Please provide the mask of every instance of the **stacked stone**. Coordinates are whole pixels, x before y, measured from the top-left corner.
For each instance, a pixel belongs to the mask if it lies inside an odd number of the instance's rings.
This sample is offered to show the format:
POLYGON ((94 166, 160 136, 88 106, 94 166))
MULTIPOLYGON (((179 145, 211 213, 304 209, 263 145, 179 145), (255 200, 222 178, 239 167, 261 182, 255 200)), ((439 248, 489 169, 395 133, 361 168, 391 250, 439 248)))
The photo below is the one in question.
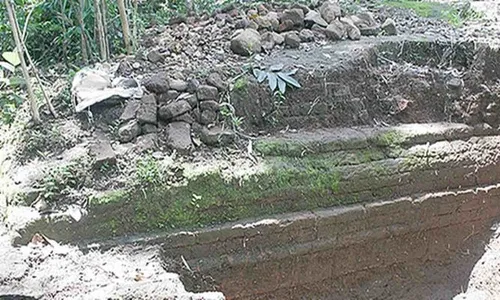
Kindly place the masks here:
POLYGON ((206 79, 206 83, 202 85, 198 79, 185 80, 170 78, 166 73, 158 73, 144 80, 143 84, 148 93, 141 100, 129 100, 120 118, 121 125, 118 131, 119 140, 123 143, 131 142, 137 139, 147 140, 151 144, 157 144, 159 138, 165 141, 168 147, 182 151, 194 149, 196 137, 199 137, 200 141, 210 146, 220 144, 220 137, 224 135, 224 142, 233 141, 228 136, 234 137, 234 133, 223 130, 216 126, 220 111, 219 99, 220 95, 228 90, 228 85, 218 73, 213 73, 206 79))

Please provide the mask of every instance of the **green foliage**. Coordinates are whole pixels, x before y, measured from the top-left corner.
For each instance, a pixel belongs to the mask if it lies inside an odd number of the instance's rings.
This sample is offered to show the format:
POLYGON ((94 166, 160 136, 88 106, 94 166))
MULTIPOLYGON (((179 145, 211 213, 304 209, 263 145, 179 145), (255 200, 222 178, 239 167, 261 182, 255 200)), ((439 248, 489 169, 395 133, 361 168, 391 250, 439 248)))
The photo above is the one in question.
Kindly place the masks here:
POLYGON ((84 185, 86 178, 86 168, 83 162, 78 161, 70 164, 49 169, 39 184, 39 188, 42 189, 42 198, 47 201, 51 202, 56 201, 66 196, 70 195, 72 190, 78 190, 84 185))
POLYGON ((400 0, 384 0, 382 3, 389 6, 413 10, 417 14, 423 17, 441 19, 446 21, 454 26, 462 26, 465 21, 481 18, 481 14, 475 11, 471 7, 470 2, 466 2, 462 4, 452 4, 428 1, 400 0))
POLYGON ((276 66, 271 66, 269 71, 263 71, 257 68, 253 69, 253 73, 259 83, 263 82, 267 79, 269 87, 273 93, 276 91, 283 95, 285 94, 287 86, 289 86, 297 88, 301 88, 300 83, 292 77, 297 71, 297 69, 287 72, 282 72, 283 65, 278 65, 276 66))
POLYGON ((20 59, 16 52, 7 51, 2 53, 2 56, 6 61, 0 61, 0 123, 9 124, 13 122, 17 109, 22 103, 24 99, 19 94, 19 89, 24 85, 24 79, 17 76, 17 71, 16 67, 20 64, 20 59))
POLYGON ((161 167, 156 159, 150 155, 147 156, 138 160, 136 170, 135 177, 135 181, 136 185, 143 187, 151 186, 161 184, 165 178, 164 173, 161 167))
POLYGON ((43 126, 39 126, 25 130, 22 139, 20 148, 17 153, 22 161, 28 160, 37 157, 45 158, 50 153, 57 153, 67 148, 72 145, 73 141, 63 136, 57 124, 44 124, 43 126))

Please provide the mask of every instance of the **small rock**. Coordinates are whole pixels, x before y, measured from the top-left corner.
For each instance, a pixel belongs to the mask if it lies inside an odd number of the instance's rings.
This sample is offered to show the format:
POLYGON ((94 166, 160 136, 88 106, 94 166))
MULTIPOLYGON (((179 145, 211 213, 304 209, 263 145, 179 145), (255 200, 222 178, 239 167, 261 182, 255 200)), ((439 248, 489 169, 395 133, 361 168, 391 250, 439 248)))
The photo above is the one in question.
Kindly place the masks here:
POLYGON ((200 107, 201 111, 210 110, 216 112, 217 112, 220 110, 220 106, 218 102, 213 100, 209 100, 205 101, 201 101, 200 103, 200 107))
POLYGON ((120 120, 123 121, 128 121, 136 118, 136 114, 139 109, 141 104, 139 100, 138 100, 133 99, 128 101, 123 112, 120 117, 120 120))
MULTIPOLYGON (((264 16, 260 16, 256 18, 255 17, 255 21, 258 26, 258 30, 267 30, 271 31, 275 29, 274 28, 272 20, 264 16)), ((279 22, 278 25, 279 27, 279 22)))
POLYGON ((179 92, 183 92, 187 90, 188 84, 186 81, 175 79, 170 79, 169 81, 169 85, 171 89, 179 92))
POLYGON ((327 1, 323 3, 319 9, 320 14, 323 19, 328 23, 330 24, 335 20, 341 17, 341 8, 338 2, 327 1))
POLYGON ((328 23, 323 19, 319 13, 313 10, 310 10, 305 17, 304 22, 305 20, 305 26, 309 28, 312 28, 313 25, 316 24, 322 27, 327 27, 328 25, 328 23))
POLYGON ((263 4, 261 4, 257 6, 257 10, 259 14, 259 15, 263 16, 261 15, 267 15, 269 11, 268 10, 263 4))
POLYGON ((208 85, 201 85, 198 90, 197 93, 197 97, 199 101, 210 100, 214 100, 218 99, 218 91, 216 87, 208 85))
POLYGON ((161 54, 156 50, 152 50, 147 54, 147 58, 150 62, 155 63, 162 61, 163 61, 163 58, 161 54))
POLYGON ((188 81, 187 90, 187 92, 193 94, 197 92, 199 85, 200 87, 200 82, 196 79, 192 79, 188 81))
POLYGON ((248 19, 244 18, 245 19, 241 19, 235 22, 235 26, 234 24, 235 29, 245 29, 249 27, 250 23, 250 21, 248 19))
POLYGON ((369 12, 363 12, 350 17, 354 24, 354 25, 358 27, 361 33, 361 35, 365 36, 378 35, 380 31, 380 25, 375 19, 373 13, 369 12))
POLYGON ((169 84, 167 76, 163 73, 159 73, 154 75, 147 79, 143 82, 144 87, 149 91, 153 93, 159 94, 166 93, 169 89, 169 84))
POLYGON ((261 44, 263 49, 268 50, 268 51, 273 49, 275 45, 275 41, 274 38, 273 33, 269 32, 264 32, 261 36, 261 44))
POLYGON ((160 108, 158 112, 160 118, 167 121, 177 116, 179 116, 185 113, 190 111, 192 109, 190 104, 186 101, 184 100, 179 100, 181 101, 176 101, 168 104, 160 106, 160 108))
POLYGON ((172 119, 172 122, 183 122, 191 124, 195 122, 194 118, 192 116, 189 112, 182 115, 176 117, 172 119))
POLYGON ((208 125, 213 123, 216 119, 217 115, 214 111, 210 110, 205 110, 201 113, 200 120, 200 124, 204 125, 208 125))
POLYGON ((125 143, 130 142, 136 138, 141 132, 141 128, 139 124, 136 120, 131 120, 121 126, 118 130, 118 135, 120 142, 125 143))
POLYGON ((285 45, 286 45, 291 48, 298 48, 300 45, 301 40, 298 34, 294 32, 292 32, 285 35, 285 45))
POLYGON ((307 29, 304 29, 300 31, 299 36, 301 42, 313 42, 315 38, 314 34, 311 30, 307 29))
POLYGON ((248 28, 251 29, 252 29, 256 31, 259 29, 259 25, 253 20, 251 20, 249 25, 248 28))
POLYGON ((134 62, 132 65, 133 69, 137 70, 138 69, 142 66, 141 65, 139 62, 134 62))
POLYGON ((449 88, 453 90, 459 91, 463 88, 464 84, 463 80, 459 78, 455 77, 447 81, 447 83, 446 83, 448 87, 449 88))
POLYGON ((188 102, 191 106, 193 108, 197 107, 198 105, 198 99, 196 95, 194 94, 184 94, 180 96, 179 96, 178 100, 184 100, 188 102))
POLYGON ((277 45, 281 45, 283 44, 285 40, 284 36, 281 35, 277 33, 273 32, 272 34, 274 39, 275 44, 277 45))
POLYGON ((174 122, 168 124, 165 131, 166 137, 166 142, 169 147, 175 149, 183 151, 188 151, 193 146, 191 136, 191 125, 187 123, 183 122, 174 122))
POLYGON ((141 104, 139 109, 137 112, 137 117, 138 121, 142 124, 146 123, 153 124, 157 124, 157 105, 156 100, 154 95, 145 95, 141 100, 141 104))
POLYGON ((152 124, 144 124, 141 126, 141 130, 143 134, 156 133, 157 133, 158 129, 156 125, 152 124))
POLYGON ((308 13, 309 13, 310 10, 306 5, 298 3, 294 3, 291 7, 291 8, 296 9, 301 9, 303 11, 304 15, 308 13))
POLYGON ((325 30, 325 33, 327 37, 333 40, 342 40, 346 33, 346 31, 345 27, 342 22, 338 20, 334 20, 325 30))
POLYGON ((222 78, 219 73, 212 73, 208 76, 207 81, 207 83, 215 87, 221 92, 226 91, 228 86, 227 84, 222 78))
POLYGON ((352 40, 359 40, 361 37, 361 33, 358 27, 355 26, 351 18, 341 18, 341 22, 344 24, 348 38, 352 40))
POLYGON ((385 33, 387 35, 397 35, 397 31, 396 27, 395 22, 393 19, 389 18, 388 17, 382 25, 381 24, 381 28, 385 33))
POLYGON ((91 144, 90 149, 90 155, 94 157, 95 162, 94 163, 94 168, 99 168, 104 165, 112 165, 116 164, 116 155, 109 141, 105 139, 99 140, 95 143, 91 144))
POLYGON ((174 90, 170 90, 165 93, 158 95, 158 103, 162 104, 163 103, 168 103, 172 101, 177 99, 178 96, 179 98, 180 93, 174 90))
POLYGON ((279 32, 284 32, 292 30, 294 27, 293 21, 289 20, 285 20, 281 22, 278 29, 279 32))
POLYGON ((281 23, 283 23, 288 20, 292 21, 293 26, 296 27, 303 27, 304 25, 304 14, 303 10, 298 8, 293 8, 295 9, 284 10, 282 15, 280 19, 281 23))
POLYGON ((380 32, 380 26, 375 26, 371 27, 363 27, 359 28, 360 30, 361 35, 366 36, 375 36, 379 34, 380 32))
POLYGON ((251 29, 246 29, 237 36, 232 39, 230 45, 230 49, 235 53, 244 56, 249 56, 253 54, 253 53, 257 53, 261 52, 261 48, 260 37, 259 33, 255 30, 251 29))
POLYGON ((234 142, 235 138, 235 133, 231 131, 227 130, 223 130, 222 128, 218 127, 214 127, 210 129, 206 128, 202 129, 200 137, 201 141, 207 145, 212 146, 224 146, 234 142))
POLYGON ((148 133, 150 134, 143 135, 138 137, 136 142, 135 149, 139 152, 144 152, 148 151, 155 150, 157 149, 158 141, 158 137, 157 133, 148 133))

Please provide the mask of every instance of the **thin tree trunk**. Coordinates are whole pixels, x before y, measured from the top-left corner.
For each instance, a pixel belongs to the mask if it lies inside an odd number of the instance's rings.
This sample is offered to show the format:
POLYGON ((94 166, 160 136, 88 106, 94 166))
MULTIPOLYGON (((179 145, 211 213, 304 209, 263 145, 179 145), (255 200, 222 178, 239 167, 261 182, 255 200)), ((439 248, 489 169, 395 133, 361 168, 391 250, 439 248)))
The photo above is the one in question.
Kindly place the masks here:
POLYGON ((88 65, 89 58, 87 50, 87 41, 85 33, 84 13, 85 5, 85 0, 80 0, 79 3, 79 10, 78 21, 80 26, 81 36, 81 47, 83 62, 88 65))
POLYGON ((138 39, 138 30, 137 26, 138 10, 138 1, 136 0, 132 0, 133 12, 132 16, 133 20, 133 36, 132 41, 133 45, 133 49, 138 49, 137 43, 138 39))
POLYGON ((107 21, 107 7, 106 0, 101 0, 101 12, 103 28, 104 44, 106 51, 106 61, 109 60, 110 56, 109 42, 108 40, 107 21))
POLYGON ((105 42, 104 42, 106 37, 105 37, 102 19, 100 0, 94 0, 95 17, 97 28, 97 35, 99 46, 100 52, 100 56, 101 60, 106 61, 107 59, 107 52, 105 42))
POLYGON ((118 7, 119 11, 123 34, 123 36, 125 47, 128 55, 132 54, 132 46, 130 42, 130 31, 127 14, 124 0, 117 0, 118 7))
POLYGON ((16 49, 20 59, 21 67, 26 84, 31 110, 32 117, 35 124, 41 124, 41 120, 39 112, 38 107, 31 82, 29 74, 24 57, 24 49, 23 44, 20 37, 19 26, 18 26, 13 6, 11 0, 4 0, 7 9, 9 20, 12 30, 14 40, 16 45, 16 49))

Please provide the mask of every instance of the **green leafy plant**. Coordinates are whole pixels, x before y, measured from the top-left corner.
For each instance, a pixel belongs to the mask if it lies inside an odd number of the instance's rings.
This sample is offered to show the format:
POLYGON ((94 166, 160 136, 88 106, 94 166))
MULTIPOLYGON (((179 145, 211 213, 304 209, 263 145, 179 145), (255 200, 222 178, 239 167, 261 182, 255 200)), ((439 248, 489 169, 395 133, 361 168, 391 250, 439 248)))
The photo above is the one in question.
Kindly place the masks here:
POLYGON ((41 195, 44 200, 51 202, 55 201, 71 194, 71 191, 80 189, 84 185, 86 178, 84 162, 78 161, 70 164, 49 169, 45 174, 44 178, 38 184, 43 193, 41 195))
POLYGON ((153 186, 162 183, 164 177, 164 173, 158 162, 155 158, 149 155, 143 158, 142 158, 137 161, 136 174, 135 172, 136 178, 136 184, 140 186, 153 186))
POLYGON ((297 88, 301 88, 300 83, 295 79, 291 76, 296 75, 297 69, 290 71, 286 72, 282 71, 283 67, 282 65, 276 65, 270 67, 268 71, 264 71, 256 68, 253 69, 253 73, 259 83, 264 82, 267 78, 268 85, 272 92, 278 91, 284 95, 288 86, 297 88))
POLYGON ((16 52, 12 51, 1 53, 4 61, 0 61, 0 118, 1 122, 8 124, 13 122, 17 109, 22 103, 24 99, 19 94, 19 89, 24 83, 24 79, 16 75, 17 68, 20 64, 20 60, 16 52))

